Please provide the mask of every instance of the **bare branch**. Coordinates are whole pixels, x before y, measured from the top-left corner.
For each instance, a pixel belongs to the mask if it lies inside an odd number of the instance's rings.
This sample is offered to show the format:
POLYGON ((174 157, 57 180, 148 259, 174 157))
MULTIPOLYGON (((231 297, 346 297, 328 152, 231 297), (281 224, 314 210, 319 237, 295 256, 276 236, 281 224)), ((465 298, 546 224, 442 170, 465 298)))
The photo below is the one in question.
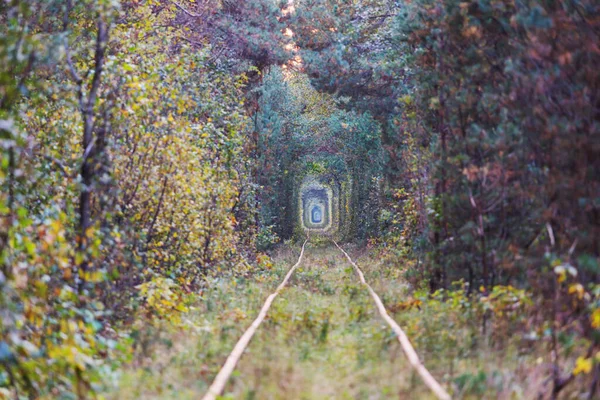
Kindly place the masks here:
POLYGON ((94 105, 101 80, 100 78, 104 68, 104 58, 106 47, 106 43, 108 39, 108 27, 100 15, 97 22, 98 28, 95 57, 94 73, 87 101, 87 111, 91 112, 94 105))
POLYGON ((66 177, 70 177, 69 173, 68 173, 65 165, 59 160, 53 157, 48 155, 43 155, 44 159, 45 159, 58 167, 62 174, 66 177))
POLYGON ((205 14, 205 12, 199 13, 201 14, 194 13, 188 10, 180 4, 177 2, 173 0, 170 1, 178 8, 186 14, 191 17, 196 18, 202 18, 205 14))
MULTIPOLYGON (((83 80, 77 71, 73 63, 69 44, 68 39, 67 33, 69 26, 69 16, 73 6, 72 0, 68 0, 66 5, 66 9, 63 18, 63 32, 65 35, 65 47, 66 59, 69 70, 70 75, 77 85, 82 86, 83 80)), ((82 95, 80 92, 80 104, 82 95)))
POLYGON ((179 36, 180 39, 182 39, 187 42, 195 46, 202 47, 204 47, 205 46, 201 43, 188 38, 184 36, 179 36))
POLYGON ((548 221, 546 224, 546 227, 550 238, 551 246, 554 247, 555 245, 555 238, 553 230, 551 225, 548 221))
POLYGON ((94 137, 90 142, 84 151, 83 160, 84 164, 88 159, 92 153, 94 146, 96 142, 96 138, 94 137))

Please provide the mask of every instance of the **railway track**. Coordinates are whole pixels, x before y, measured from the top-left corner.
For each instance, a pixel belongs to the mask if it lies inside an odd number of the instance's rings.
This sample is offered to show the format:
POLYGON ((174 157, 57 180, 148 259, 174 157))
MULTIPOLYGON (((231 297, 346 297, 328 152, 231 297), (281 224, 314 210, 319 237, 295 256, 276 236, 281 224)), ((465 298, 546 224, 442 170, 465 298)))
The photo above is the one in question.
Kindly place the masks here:
MULTIPOLYGON (((248 346, 252 338, 264 320, 273 302, 289 281, 296 269, 301 265, 309 238, 307 238, 303 244, 297 261, 290 269, 276 290, 268 296, 257 317, 242 335, 231 352, 203 398, 203 400, 214 400, 223 393, 225 386, 241 357, 248 346)), ((439 400, 450 400, 451 396, 446 391, 424 366, 406 334, 402 329, 389 315, 381 299, 365 279, 363 272, 344 249, 336 242, 332 240, 333 244, 337 247, 354 269, 362 285, 365 286, 374 302, 381 317, 390 327, 395 334, 411 366, 419 375, 424 383, 439 400)))
POLYGON ((358 275, 361 282, 366 287, 374 301, 380 315, 392 329, 396 335, 401 346, 411 365, 421 377, 426 386, 441 400, 450 400, 451 396, 447 392, 435 379, 422 363, 408 337, 402 329, 388 314, 383 303, 378 295, 366 281, 363 272, 343 248, 339 246, 337 242, 333 241, 336 246, 344 255, 353 267, 358 275))
POLYGON ((252 323, 237 342, 225 363, 215 378, 208 391, 203 398, 203 400, 214 400, 222 393, 226 384, 242 355, 256 331, 265 318, 270 307, 274 300, 287 283, 295 270, 301 263, 304 255, 305 247, 309 239, 307 238, 303 244, 298 260, 287 273, 284 279, 274 292, 268 296, 256 319, 252 323))

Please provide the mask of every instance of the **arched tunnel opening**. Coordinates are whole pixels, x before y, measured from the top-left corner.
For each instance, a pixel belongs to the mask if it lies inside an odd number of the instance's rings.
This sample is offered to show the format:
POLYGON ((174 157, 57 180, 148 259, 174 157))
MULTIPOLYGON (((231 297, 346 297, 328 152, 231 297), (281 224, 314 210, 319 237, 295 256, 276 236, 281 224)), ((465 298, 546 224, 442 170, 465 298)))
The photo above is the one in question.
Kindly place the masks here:
POLYGON ((300 189, 299 197, 299 223, 304 230, 320 232, 330 232, 334 224, 334 218, 337 222, 337 207, 334 207, 334 197, 332 188, 328 185, 318 181, 318 178, 312 176, 305 179, 300 189))
POLYGON ((320 174, 308 173, 303 177, 296 180, 294 202, 293 208, 297 211, 294 231, 296 235, 303 236, 309 232, 311 236, 322 235, 341 240, 350 238, 352 216, 350 212, 352 199, 351 182, 350 177, 342 178, 338 177, 326 171, 320 174))

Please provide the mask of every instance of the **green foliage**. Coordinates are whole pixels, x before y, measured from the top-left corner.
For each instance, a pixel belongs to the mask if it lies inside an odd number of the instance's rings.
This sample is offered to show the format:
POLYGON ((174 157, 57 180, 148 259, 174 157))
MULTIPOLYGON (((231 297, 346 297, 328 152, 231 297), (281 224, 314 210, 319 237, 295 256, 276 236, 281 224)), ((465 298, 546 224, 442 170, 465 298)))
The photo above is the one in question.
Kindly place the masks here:
MULTIPOLYGON (((436 133, 433 183, 435 214, 431 221, 433 241, 431 284, 435 288, 457 278, 466 278, 473 288, 481 286, 493 296, 501 296, 496 285, 511 282, 530 289, 539 307, 536 318, 554 324, 547 343, 555 351, 559 351, 557 337, 578 331, 580 336, 593 339, 592 331, 586 330, 589 316, 578 307, 586 303, 583 286, 557 287, 551 268, 573 271, 573 286, 597 280, 578 266, 575 254, 599 258, 597 208, 588 204, 598 194, 597 156, 593 149, 598 126, 589 119, 597 99, 597 52, 590 51, 588 44, 599 40, 592 21, 600 9, 590 3, 583 6, 536 2, 524 6, 508 2, 492 2, 454 2, 413 4, 406 15, 418 15, 400 32, 409 44, 420 50, 415 60, 417 105, 432 112, 422 115, 421 122, 436 133), (582 296, 577 302, 569 298, 569 290, 582 296)), ((561 391, 560 379, 555 377, 554 390, 561 391)), ((566 275, 558 274, 559 283, 567 279, 566 275)), ((539 322, 538 330, 550 323, 539 322)))
POLYGON ((170 323, 177 324, 181 322, 181 314, 185 313, 189 310, 185 305, 185 301, 178 292, 178 286, 173 280, 159 276, 138 286, 140 298, 143 300, 144 307, 150 321, 155 318, 161 319, 166 318, 170 323))
POLYGON ((481 371, 479 373, 475 374, 466 373, 459 376, 454 379, 454 383, 455 383, 459 392, 464 395, 470 396, 481 396, 485 394, 487 390, 486 382, 487 380, 487 376, 485 372, 481 371))
POLYGON ((396 73, 387 57, 393 48, 387 38, 389 31, 389 22, 396 13, 397 3, 393 1, 367 1, 351 2, 335 0, 312 0, 310 1, 296 1, 297 12, 292 19, 291 23, 304 65, 312 83, 320 90, 353 99, 346 102, 348 106, 369 111, 378 116, 391 112, 395 104, 394 93, 395 85, 400 81, 402 76, 396 73))
POLYGON ((297 222, 298 192, 303 179, 307 176, 319 177, 333 188, 334 196, 348 196, 350 205, 339 212, 344 212, 340 229, 349 238, 356 237, 361 239, 377 233, 378 184, 382 170, 382 151, 378 125, 371 115, 342 110, 334 97, 316 92, 305 76, 274 67, 264 78, 260 91, 259 110, 256 116, 259 145, 259 181, 263 189, 260 197, 262 225, 273 225, 279 236, 285 238, 290 237, 297 222))
POLYGON ((1 131, 0 210, 0 356, 2 360, 0 387, 3 396, 15 393, 32 398, 85 398, 101 389, 120 359, 128 355, 126 328, 137 319, 178 323, 186 311, 189 293, 204 286, 204 275, 246 264, 243 255, 254 242, 252 213, 249 161, 243 152, 249 123, 242 98, 246 78, 215 66, 208 45, 196 50, 179 42, 183 31, 177 27, 178 7, 169 1, 167 7, 156 7, 159 2, 124 4, 90 1, 14 2, 0 5, 0 127, 1 131))
MULTIPOLYGON (((453 281, 465 279, 469 294, 481 288, 492 296, 496 287, 515 286, 528 289, 538 305, 536 316, 530 316, 540 330, 551 324, 593 341, 590 345, 597 352, 598 346, 594 332, 586 327, 591 316, 580 308, 589 304, 585 297, 574 303, 568 298, 568 287, 557 287, 552 269, 562 265, 565 271, 576 271, 568 278, 585 289, 588 282, 597 282, 598 275, 587 270, 600 258, 600 227, 597 196, 600 192, 598 142, 598 43, 598 5, 592 1, 576 2, 440 1, 381 2, 300 1, 298 14, 293 22, 301 54, 312 83, 320 90, 349 97, 345 107, 361 112, 371 111, 381 126, 383 146, 386 150, 385 182, 386 192, 385 244, 393 247, 402 263, 408 263, 413 282, 434 292, 440 288, 448 289, 453 281)), ((556 351, 556 329, 546 339, 552 351, 556 351)), ((555 395, 564 388, 558 373, 553 380, 555 395)))
MULTIPOLYGON (((424 309, 427 316, 408 328, 427 351, 467 359, 483 337, 493 349, 511 345, 526 354, 532 341, 552 354, 549 392, 556 398, 574 380, 592 398, 599 373, 600 159, 598 109, 600 88, 599 7, 594 1, 377 1, 301 0, 291 5, 275 0, 245 1, 15 1, 0 3, 0 397, 83 398, 96 395, 120 359, 129 356, 127 328, 142 325, 181 325, 193 293, 208 289, 211 274, 248 275, 248 260, 256 259, 264 278, 273 265, 263 252, 296 233, 298 190, 305 178, 317 179, 330 187, 339 215, 339 236, 382 244, 391 260, 406 267, 402 273, 416 289, 411 300, 388 299, 399 313, 424 309)), ((311 311, 294 320, 287 312, 278 317, 295 332, 308 332, 319 345, 331 341, 336 327, 331 313, 311 311)), ((466 396, 482 396, 502 377, 481 369, 454 377, 455 391, 466 396)), ((300 274, 300 281, 313 282, 319 295, 334 297, 335 289, 318 274, 300 274)), ((358 301, 348 319, 363 323, 367 307, 358 301)), ((359 289, 346 285, 349 301, 363 298, 359 289)), ((302 360, 309 360, 313 351, 305 345, 302 360)), ((136 343, 146 348, 148 338, 142 334, 136 343)))
POLYGON ((286 34, 287 4, 279 0, 234 1, 230 0, 210 0, 206 1, 186 0, 177 1, 177 9, 170 0, 154 1, 165 8, 177 11, 177 21, 180 32, 179 38, 195 47, 202 48, 206 42, 215 50, 212 55, 215 62, 236 73, 250 71, 248 75, 257 80, 262 72, 272 65, 281 65, 290 59, 290 53, 286 49, 292 39, 286 34))
POLYGON ((279 242, 280 238, 277 235, 273 230, 274 226, 268 226, 264 227, 261 227, 258 232, 256 239, 256 246, 258 251, 263 251, 271 249, 275 244, 279 242))

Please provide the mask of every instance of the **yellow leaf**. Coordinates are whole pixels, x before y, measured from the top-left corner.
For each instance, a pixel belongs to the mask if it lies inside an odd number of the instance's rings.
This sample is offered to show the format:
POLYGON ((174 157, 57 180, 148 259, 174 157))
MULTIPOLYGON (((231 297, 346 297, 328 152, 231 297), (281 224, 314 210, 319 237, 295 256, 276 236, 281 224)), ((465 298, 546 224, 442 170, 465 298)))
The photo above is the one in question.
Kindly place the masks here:
POLYGON ((576 365, 573 371, 573 374, 576 375, 583 373, 587 374, 591 372, 593 364, 591 358, 589 358, 579 357, 576 361, 576 365))
POLYGON ((590 317, 590 319, 592 327, 596 328, 596 329, 600 328, 600 308, 594 310, 590 317))
POLYGON ((570 285, 568 292, 570 294, 576 294, 577 296, 580 300, 583 299, 585 292, 584 288, 581 284, 578 283, 570 285))

